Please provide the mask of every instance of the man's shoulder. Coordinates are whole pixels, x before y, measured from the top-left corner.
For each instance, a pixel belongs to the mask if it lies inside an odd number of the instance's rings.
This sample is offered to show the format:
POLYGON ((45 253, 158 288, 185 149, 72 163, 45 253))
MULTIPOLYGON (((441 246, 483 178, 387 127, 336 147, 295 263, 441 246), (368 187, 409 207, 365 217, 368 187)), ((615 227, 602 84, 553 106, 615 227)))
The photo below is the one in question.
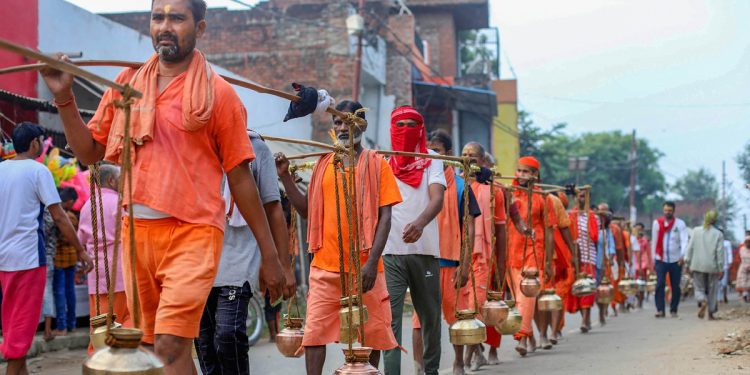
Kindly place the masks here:
POLYGON ((679 227, 682 229, 687 229, 687 225, 686 224, 683 220, 679 218, 675 218, 675 226, 679 227))

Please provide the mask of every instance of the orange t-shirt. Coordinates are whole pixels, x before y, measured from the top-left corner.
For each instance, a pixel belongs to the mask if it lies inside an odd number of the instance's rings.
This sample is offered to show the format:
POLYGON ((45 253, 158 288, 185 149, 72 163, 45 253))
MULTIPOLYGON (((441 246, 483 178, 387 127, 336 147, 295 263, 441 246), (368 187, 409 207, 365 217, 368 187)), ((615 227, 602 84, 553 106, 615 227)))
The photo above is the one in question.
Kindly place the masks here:
MULTIPOLYGON (((340 272, 339 261, 338 225, 336 209, 336 188, 334 182, 334 170, 331 162, 325 168, 322 181, 323 203, 325 208, 323 215, 323 231, 322 246, 314 255, 311 266, 331 272, 340 272)), ((390 206, 401 202, 402 200, 396 181, 390 166, 387 162, 381 162, 378 196, 379 207, 390 206)), ((349 255, 349 227, 346 214, 346 209, 343 192, 343 179, 347 177, 340 173, 338 177, 339 200, 344 259, 346 272, 349 271, 348 263, 349 255)), ((363 265, 368 258, 369 254, 362 251, 360 260, 363 265)), ((382 258, 378 264, 378 272, 383 272, 382 258)), ((355 181, 355 189, 361 189, 360 181, 355 181)), ((352 213, 356 215, 356 211, 352 213)))
MULTIPOLYGON (((526 241, 525 236, 513 226, 509 226, 508 231, 508 243, 509 261, 510 267, 518 269, 526 267, 542 269, 544 265, 544 216, 545 204, 547 207, 547 224, 553 227, 559 224, 552 201, 548 196, 546 199, 542 195, 534 193, 532 196, 532 227, 535 233, 536 239, 534 243, 529 239, 526 250, 526 255, 524 259, 524 244, 526 241), (534 255, 536 251, 536 261, 534 255)), ((526 222, 527 218, 528 197, 525 191, 516 190, 512 192, 518 207, 521 218, 526 222)))
MULTIPOLYGON (((133 167, 133 202, 147 206, 152 209, 163 212, 188 223, 213 225, 223 231, 225 218, 224 201, 221 195, 221 184, 223 175, 244 161, 248 161, 254 158, 253 150, 246 132, 247 122, 246 110, 233 88, 219 76, 215 78, 213 115, 207 125, 194 132, 184 130, 182 126, 182 95, 186 73, 182 73, 173 79, 156 100, 153 139, 136 148, 136 155, 133 167)), ((113 89, 108 89, 103 96, 93 120, 88 125, 95 141, 106 146, 115 110, 112 100, 115 95, 113 89)), ((134 73, 133 69, 122 72, 119 77, 127 80, 134 73)))

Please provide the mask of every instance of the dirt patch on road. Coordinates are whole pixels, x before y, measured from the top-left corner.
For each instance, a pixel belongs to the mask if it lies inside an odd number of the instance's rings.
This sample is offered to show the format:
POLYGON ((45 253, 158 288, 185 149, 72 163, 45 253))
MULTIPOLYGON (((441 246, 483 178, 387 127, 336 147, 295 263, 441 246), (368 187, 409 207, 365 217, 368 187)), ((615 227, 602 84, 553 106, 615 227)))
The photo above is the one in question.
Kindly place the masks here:
POLYGON ((717 315, 722 329, 718 331, 724 334, 712 342, 718 358, 731 364, 730 368, 746 371, 750 371, 750 305, 743 304, 731 306, 731 308, 721 311, 717 315))

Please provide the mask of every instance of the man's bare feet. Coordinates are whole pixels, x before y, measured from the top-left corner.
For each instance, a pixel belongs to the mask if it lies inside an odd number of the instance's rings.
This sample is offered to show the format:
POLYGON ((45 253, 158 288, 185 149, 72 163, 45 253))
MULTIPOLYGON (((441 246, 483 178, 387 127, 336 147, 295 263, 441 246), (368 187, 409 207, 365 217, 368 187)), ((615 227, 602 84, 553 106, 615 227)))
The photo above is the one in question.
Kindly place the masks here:
POLYGON ((53 330, 52 333, 52 335, 57 336, 67 336, 67 331, 65 330, 53 330))
POLYGON ((541 348, 545 350, 549 350, 552 349, 553 345, 547 337, 543 336, 540 337, 541 344, 541 348))
POLYGON ((533 334, 532 335, 528 337, 527 350, 527 352, 532 353, 534 353, 535 352, 537 348, 537 344, 533 334))
POLYGON ((500 364, 500 363, 497 352, 497 348, 491 347, 489 351, 488 358, 488 364, 491 365, 496 365, 500 364))
POLYGON ((515 348, 516 351, 524 358, 527 354, 527 339, 528 338, 524 337, 519 340, 518 344, 515 348))

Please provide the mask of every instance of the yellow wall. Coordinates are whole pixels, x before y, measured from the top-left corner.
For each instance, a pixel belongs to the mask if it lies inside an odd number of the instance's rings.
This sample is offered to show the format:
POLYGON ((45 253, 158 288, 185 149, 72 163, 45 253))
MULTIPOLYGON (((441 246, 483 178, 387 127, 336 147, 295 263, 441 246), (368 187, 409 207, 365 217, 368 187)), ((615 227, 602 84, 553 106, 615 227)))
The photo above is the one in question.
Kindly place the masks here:
POLYGON ((501 173, 506 176, 512 176, 516 168, 516 163, 519 157, 518 120, 518 111, 516 103, 498 103, 498 114, 493 120, 493 127, 492 131, 493 143, 492 149, 496 162, 496 166, 501 173))

